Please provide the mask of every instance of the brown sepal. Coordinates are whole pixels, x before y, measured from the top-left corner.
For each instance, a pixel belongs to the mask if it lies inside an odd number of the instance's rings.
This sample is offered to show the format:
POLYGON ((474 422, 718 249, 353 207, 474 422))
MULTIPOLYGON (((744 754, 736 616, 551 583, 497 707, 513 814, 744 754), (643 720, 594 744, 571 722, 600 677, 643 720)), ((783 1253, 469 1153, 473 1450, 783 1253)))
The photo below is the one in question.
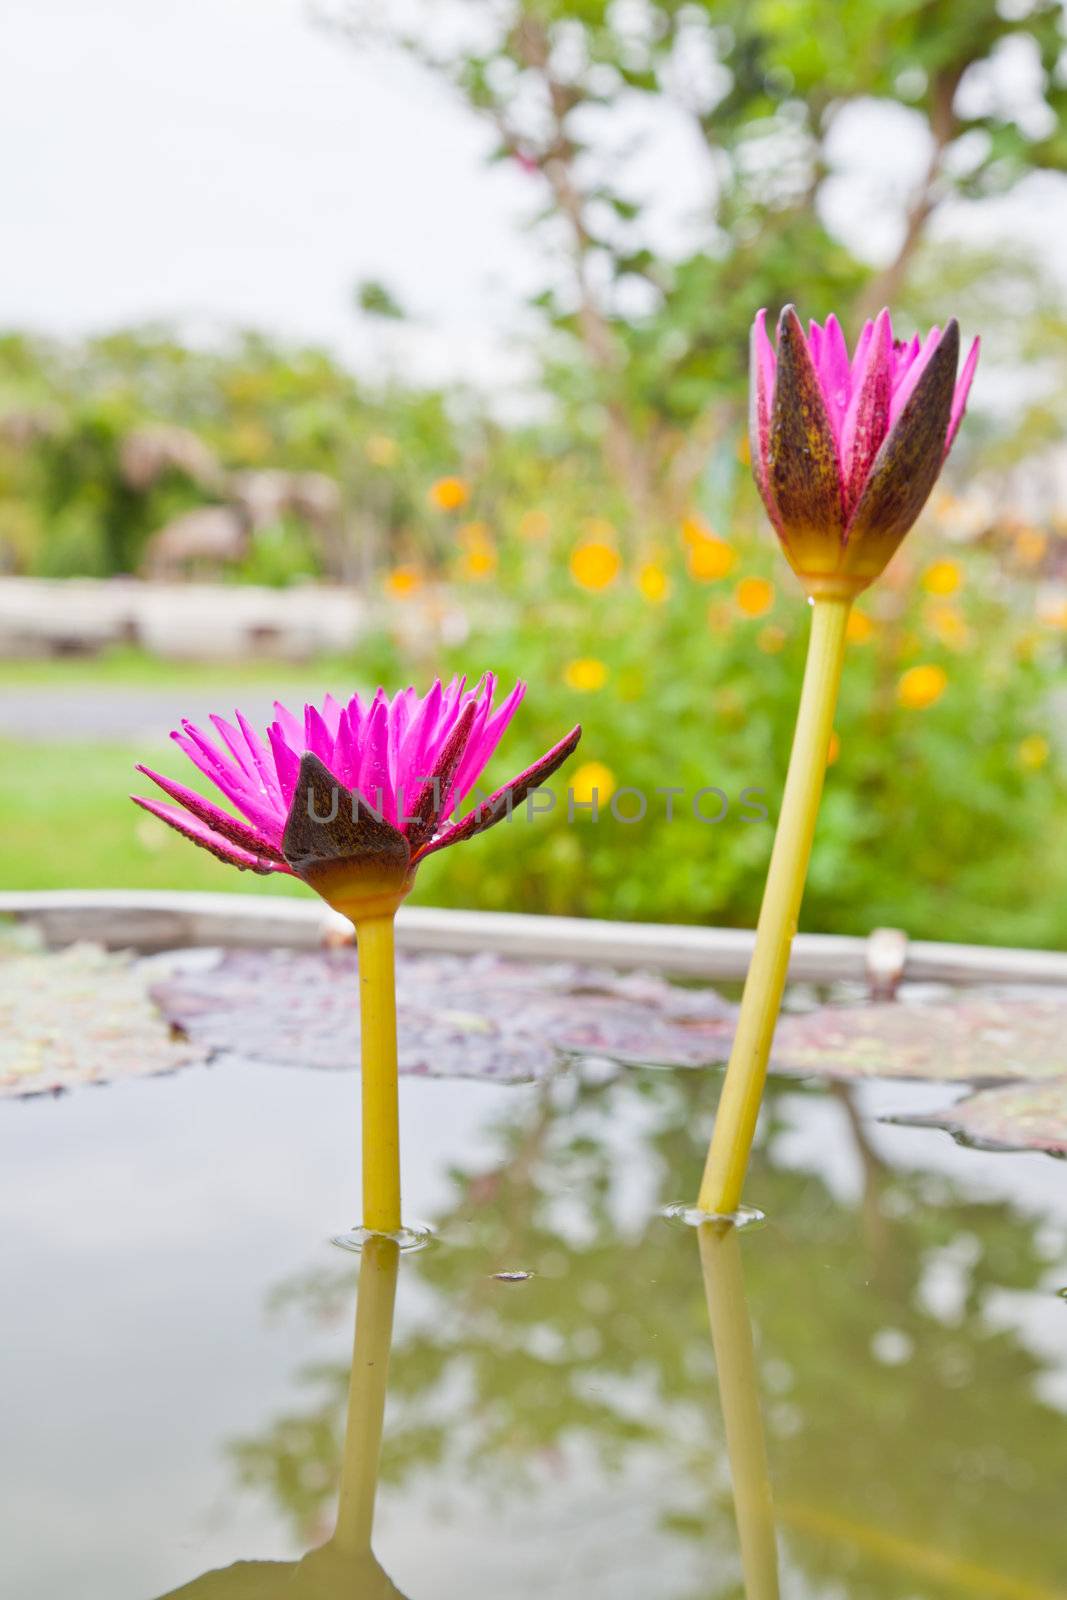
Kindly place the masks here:
POLYGON ((959 352, 959 323, 951 319, 907 403, 878 452, 847 531, 848 568, 860 562, 866 570, 869 555, 881 571, 920 513, 941 470, 954 392, 959 352))
POLYGON ((771 417, 768 465, 768 485, 786 543, 792 548, 794 535, 834 536, 843 532, 842 486, 836 444, 817 375, 802 328, 794 308, 788 305, 781 314, 778 330, 777 371, 771 417))
POLYGON ((399 830, 377 817, 359 795, 353 807, 353 794, 309 751, 301 759, 298 779, 282 839, 282 850, 293 872, 312 883, 341 864, 351 864, 384 879, 407 874, 410 856, 408 842, 399 830), (336 814, 331 816, 336 796, 336 814))

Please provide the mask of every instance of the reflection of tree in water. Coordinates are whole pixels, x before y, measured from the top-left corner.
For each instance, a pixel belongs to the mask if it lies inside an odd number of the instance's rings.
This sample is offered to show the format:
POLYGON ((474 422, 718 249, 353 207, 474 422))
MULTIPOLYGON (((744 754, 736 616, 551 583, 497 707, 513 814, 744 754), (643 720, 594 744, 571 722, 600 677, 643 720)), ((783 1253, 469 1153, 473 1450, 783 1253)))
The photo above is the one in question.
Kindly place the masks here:
MULTIPOLYGON (((786 1569, 850 1600, 934 1600, 955 1595, 1062 1600, 1067 1551, 1062 1514, 1063 1422, 1034 1388, 1042 1366, 1012 1332, 993 1325, 984 1307, 993 1290, 1035 1290, 1046 1273, 1033 1220, 968 1194, 944 1177, 882 1168, 869 1148, 861 1151, 866 1193, 856 1210, 839 1202, 820 1175, 773 1166, 764 1148, 754 1163, 751 1188, 773 1221, 741 1241, 786 1569), (936 1276, 957 1293, 950 1308, 931 1293, 936 1276)), ((704 1597, 740 1592, 722 1573, 734 1550, 720 1429, 694 1426, 712 1407, 713 1365, 694 1235, 659 1218, 656 1207, 696 1189, 706 1132, 704 1075, 630 1072, 604 1083, 555 1083, 524 1122, 502 1124, 503 1158, 492 1172, 454 1174, 454 1203, 439 1225, 447 1241, 405 1264, 431 1309, 406 1332, 394 1352, 382 1477, 399 1487, 437 1466, 436 1481, 481 1486, 487 1498, 532 1485, 546 1466, 564 1472, 577 1441, 591 1444, 607 1473, 639 1461, 661 1484, 683 1480, 708 1487, 709 1510, 694 1515, 692 1496, 665 1514, 667 1531, 708 1541, 717 1561, 704 1597), (527 1283, 496 1282, 494 1271, 533 1271, 527 1283)), ((302 1534, 327 1515, 335 1490, 346 1371, 312 1373, 321 1404, 236 1447, 243 1481, 270 1489, 302 1534)), ((320 1277, 290 1288, 290 1296, 320 1310, 334 1294, 350 1302, 350 1279, 320 1277)), ((773 1132, 781 1093, 769 1101, 773 1132)))

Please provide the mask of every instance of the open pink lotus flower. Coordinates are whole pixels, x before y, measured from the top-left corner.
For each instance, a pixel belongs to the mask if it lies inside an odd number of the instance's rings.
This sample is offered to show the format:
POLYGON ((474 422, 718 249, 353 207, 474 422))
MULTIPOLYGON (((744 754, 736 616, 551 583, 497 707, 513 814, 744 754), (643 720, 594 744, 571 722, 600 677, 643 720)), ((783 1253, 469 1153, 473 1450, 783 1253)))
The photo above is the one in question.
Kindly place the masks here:
POLYGON ((139 805, 227 863, 259 873, 289 873, 301 878, 346 915, 393 909, 410 889, 416 866, 430 854, 488 829, 561 765, 581 739, 579 725, 537 761, 458 820, 450 820, 461 798, 473 791, 526 691, 521 681, 494 711, 495 677, 487 674, 473 690, 460 678, 443 687, 437 680, 423 698, 410 687, 389 698, 381 688, 368 703, 355 694, 344 707, 328 695, 320 709, 307 704, 301 721, 279 703, 264 741, 238 711, 235 725, 213 715, 214 739, 187 721, 170 736, 241 814, 238 818, 179 782, 138 766, 174 803, 132 796, 139 805))
POLYGON ((855 595, 880 574, 924 506, 960 426, 978 358, 979 340, 974 341, 957 382, 960 337, 956 320, 908 342, 895 340, 888 310, 864 326, 851 360, 838 320, 831 314, 824 327, 812 321, 807 337, 794 308, 787 305, 778 321, 776 354, 766 331, 766 311, 757 313, 751 339, 750 427, 752 459, 757 485, 787 557, 811 594, 855 595))

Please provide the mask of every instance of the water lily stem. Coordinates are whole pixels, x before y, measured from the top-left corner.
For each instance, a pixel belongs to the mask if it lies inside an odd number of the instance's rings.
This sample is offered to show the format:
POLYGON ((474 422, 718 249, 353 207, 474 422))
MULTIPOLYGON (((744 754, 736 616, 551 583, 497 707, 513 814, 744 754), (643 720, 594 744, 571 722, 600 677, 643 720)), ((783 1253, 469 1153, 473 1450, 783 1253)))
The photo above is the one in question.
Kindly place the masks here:
POLYGON ((702 1211, 719 1216, 735 1213, 739 1205, 762 1096, 772 1040, 780 1008, 800 908, 822 790, 844 656, 850 599, 826 596, 814 599, 809 647, 793 745, 757 930, 754 952, 745 983, 737 1029, 720 1100, 698 1201, 702 1211))
POLYGON ((361 918, 356 924, 358 949, 361 1026, 363 1225, 368 1231, 389 1234, 398 1232, 401 1226, 398 1103, 398 1071, 395 981, 394 916, 361 918))

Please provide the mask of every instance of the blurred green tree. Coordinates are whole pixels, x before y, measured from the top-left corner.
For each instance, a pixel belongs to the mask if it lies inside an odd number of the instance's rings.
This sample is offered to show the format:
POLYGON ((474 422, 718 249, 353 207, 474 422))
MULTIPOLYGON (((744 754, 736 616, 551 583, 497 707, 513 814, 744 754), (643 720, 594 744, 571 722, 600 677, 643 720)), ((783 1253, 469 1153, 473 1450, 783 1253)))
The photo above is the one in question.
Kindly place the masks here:
POLYGON ((934 216, 951 199, 1003 196, 1036 169, 1067 169, 1067 86, 1060 66, 1065 40, 1060 0, 865 0, 842 7, 836 0, 513 0, 510 4, 450 7, 431 0, 386 9, 363 0, 323 0, 318 14, 360 46, 391 45, 441 78, 494 130, 495 159, 515 161, 540 184, 540 220, 553 257, 538 307, 569 353, 560 363, 558 338, 546 345, 551 381, 579 424, 592 413, 607 464, 643 526, 685 507, 717 435, 734 423, 744 381, 747 331, 754 307, 797 300, 810 314, 855 316, 901 298, 934 216), (844 238, 827 203, 841 165, 835 152, 855 108, 888 101, 901 109, 928 152, 919 182, 892 207, 896 246, 879 266, 844 238), (681 249, 665 248, 653 187, 637 175, 640 146, 667 130, 685 144, 698 216, 681 249))

